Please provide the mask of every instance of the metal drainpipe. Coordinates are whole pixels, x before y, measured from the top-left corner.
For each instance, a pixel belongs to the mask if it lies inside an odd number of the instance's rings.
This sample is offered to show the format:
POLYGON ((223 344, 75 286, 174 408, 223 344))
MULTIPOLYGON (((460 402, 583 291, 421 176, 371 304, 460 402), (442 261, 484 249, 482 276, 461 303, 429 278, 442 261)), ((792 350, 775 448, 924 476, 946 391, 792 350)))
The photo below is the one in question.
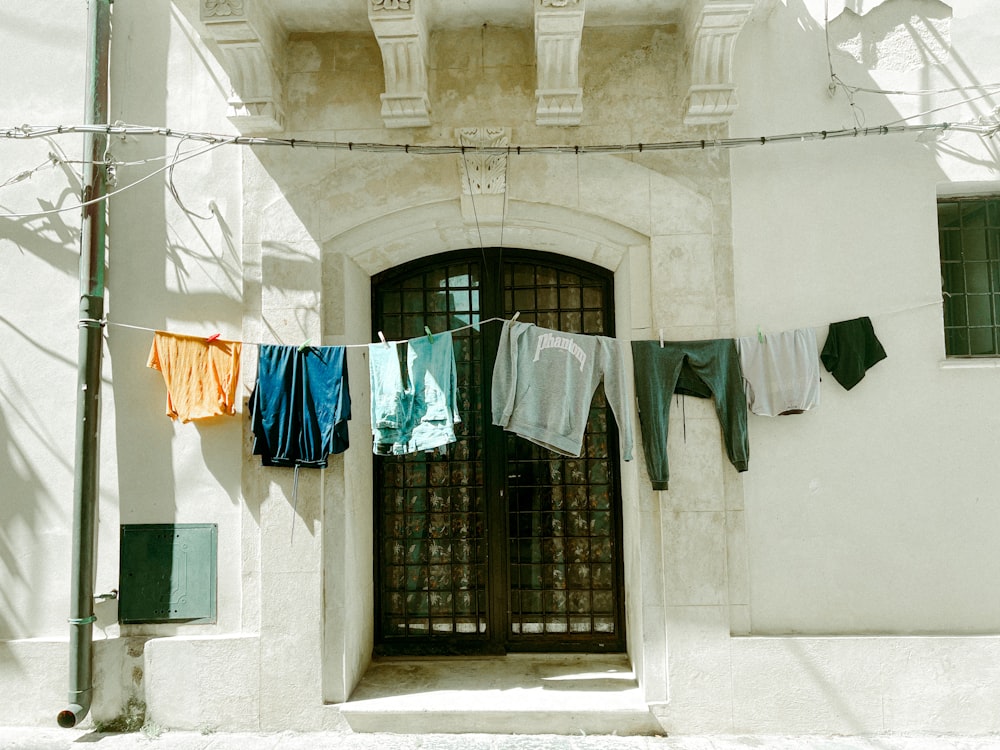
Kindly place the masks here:
MULTIPOLYGON (((83 201, 99 200, 84 207, 81 229, 78 384, 74 488, 73 541, 73 572, 70 617, 69 685, 68 706, 57 715, 57 722, 61 727, 71 728, 88 715, 93 694, 92 641, 94 616, 94 585, 99 481, 100 384, 102 372, 106 222, 107 173, 105 163, 108 137, 103 133, 87 133, 84 139, 85 181, 83 201)), ((107 122, 111 13, 111 0, 88 0, 88 50, 85 124, 103 124, 107 122)))

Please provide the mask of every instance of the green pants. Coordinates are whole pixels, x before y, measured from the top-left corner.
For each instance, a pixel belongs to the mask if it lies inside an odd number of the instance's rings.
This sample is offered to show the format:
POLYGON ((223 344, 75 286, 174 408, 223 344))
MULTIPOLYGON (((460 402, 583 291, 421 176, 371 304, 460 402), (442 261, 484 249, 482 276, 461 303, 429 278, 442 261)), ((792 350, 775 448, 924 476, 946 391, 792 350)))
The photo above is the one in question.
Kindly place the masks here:
POLYGON ((667 436, 671 398, 676 393, 714 399, 729 459, 739 472, 748 469, 749 450, 747 428, 747 404, 736 346, 733 339, 674 342, 632 341, 636 392, 646 465, 654 490, 668 490, 667 436))

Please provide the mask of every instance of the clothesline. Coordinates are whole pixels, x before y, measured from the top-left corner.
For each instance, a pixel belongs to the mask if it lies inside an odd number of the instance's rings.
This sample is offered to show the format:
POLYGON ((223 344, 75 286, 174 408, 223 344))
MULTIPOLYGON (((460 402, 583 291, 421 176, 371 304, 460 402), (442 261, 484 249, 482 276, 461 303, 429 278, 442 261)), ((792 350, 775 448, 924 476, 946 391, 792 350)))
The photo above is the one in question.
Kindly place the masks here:
MULTIPOLYGON (((494 322, 502 322, 508 319, 499 316, 490 318, 443 331, 430 331, 431 336, 440 333, 454 333, 472 328, 477 328, 484 324, 494 322)), ((105 319, 103 322, 107 325, 155 333, 166 330, 116 322, 105 319)), ((384 344, 405 343, 422 338, 428 334, 399 340, 384 340, 384 344)), ((262 346, 273 345, 273 342, 262 342, 240 341, 240 343, 253 346, 262 346)), ((370 344, 365 343, 361 344, 353 344, 339 345, 345 348, 367 348, 370 344)), ((206 341, 215 340, 236 341, 233 339, 221 339, 219 334, 206 337, 206 341)), ((311 339, 307 338, 301 345, 303 347, 310 346, 311 339)), ((510 320, 516 320, 520 313, 516 313, 510 320)), ((176 334, 180 335, 189 335, 195 338, 200 337, 192 334, 176 334)), ((383 343, 382 340, 370 343, 383 343)))
MULTIPOLYGON (((885 317, 943 304, 941 299, 875 314, 868 316, 874 319, 885 317)), ((430 330, 430 335, 437 333, 454 333, 473 328, 478 329, 482 325, 495 322, 504 322, 509 319, 501 317, 493 317, 444 331, 436 332, 430 330)), ((160 329, 111 321, 106 319, 102 322, 106 325, 155 333, 165 329, 160 329)), ((392 344, 405 343, 419 339, 428 334, 397 340, 384 340, 385 345, 392 344)), ((372 343, 381 343, 378 341, 369 343, 340 345, 346 348, 366 348, 372 343)), ((261 342, 241 341, 240 343, 253 346, 272 345, 274 342, 261 342)), ((796 326, 800 328, 820 329, 830 324, 828 322, 809 326, 796 326)), ((521 312, 517 311, 509 320, 513 322, 518 319, 521 312)), ((205 338, 211 340, 220 339, 219 333, 205 338)), ((311 339, 307 338, 301 347, 310 346, 311 339)), ((757 334, 767 333, 758 328, 757 334)), ((178 334, 185 335, 198 336, 191 334, 178 334)), ((230 341, 234 339, 221 339, 230 341)))
MULTIPOLYGON (((918 310, 933 306, 940 306, 943 301, 941 298, 935 300, 892 310, 875 313, 868 315, 871 319, 876 320, 892 316, 899 314, 918 310)), ((797 328, 807 328, 818 329, 827 327, 829 324, 829 322, 805 326, 797 326, 797 328)), ((848 319, 845 315, 842 319, 848 319)))

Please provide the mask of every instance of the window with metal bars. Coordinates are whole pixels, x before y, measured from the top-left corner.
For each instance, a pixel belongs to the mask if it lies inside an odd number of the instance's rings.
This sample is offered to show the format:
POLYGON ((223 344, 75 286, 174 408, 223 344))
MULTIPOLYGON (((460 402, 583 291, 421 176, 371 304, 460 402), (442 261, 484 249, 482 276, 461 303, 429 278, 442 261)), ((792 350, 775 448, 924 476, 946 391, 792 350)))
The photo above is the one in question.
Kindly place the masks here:
POLYGON ((944 198, 938 200, 938 220, 942 286, 944 303, 945 348, 948 357, 994 357, 1000 355, 1000 248, 1000 196, 944 198))

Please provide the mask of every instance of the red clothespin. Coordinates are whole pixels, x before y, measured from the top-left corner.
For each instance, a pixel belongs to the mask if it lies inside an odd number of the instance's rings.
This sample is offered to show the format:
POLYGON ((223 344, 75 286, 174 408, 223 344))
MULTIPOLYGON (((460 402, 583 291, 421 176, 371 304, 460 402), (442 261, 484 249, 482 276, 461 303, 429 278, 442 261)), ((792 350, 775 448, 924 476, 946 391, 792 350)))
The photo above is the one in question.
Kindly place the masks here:
POLYGON ((220 338, 221 334, 217 332, 211 335, 206 338, 206 343, 209 343, 216 340, 220 338))

